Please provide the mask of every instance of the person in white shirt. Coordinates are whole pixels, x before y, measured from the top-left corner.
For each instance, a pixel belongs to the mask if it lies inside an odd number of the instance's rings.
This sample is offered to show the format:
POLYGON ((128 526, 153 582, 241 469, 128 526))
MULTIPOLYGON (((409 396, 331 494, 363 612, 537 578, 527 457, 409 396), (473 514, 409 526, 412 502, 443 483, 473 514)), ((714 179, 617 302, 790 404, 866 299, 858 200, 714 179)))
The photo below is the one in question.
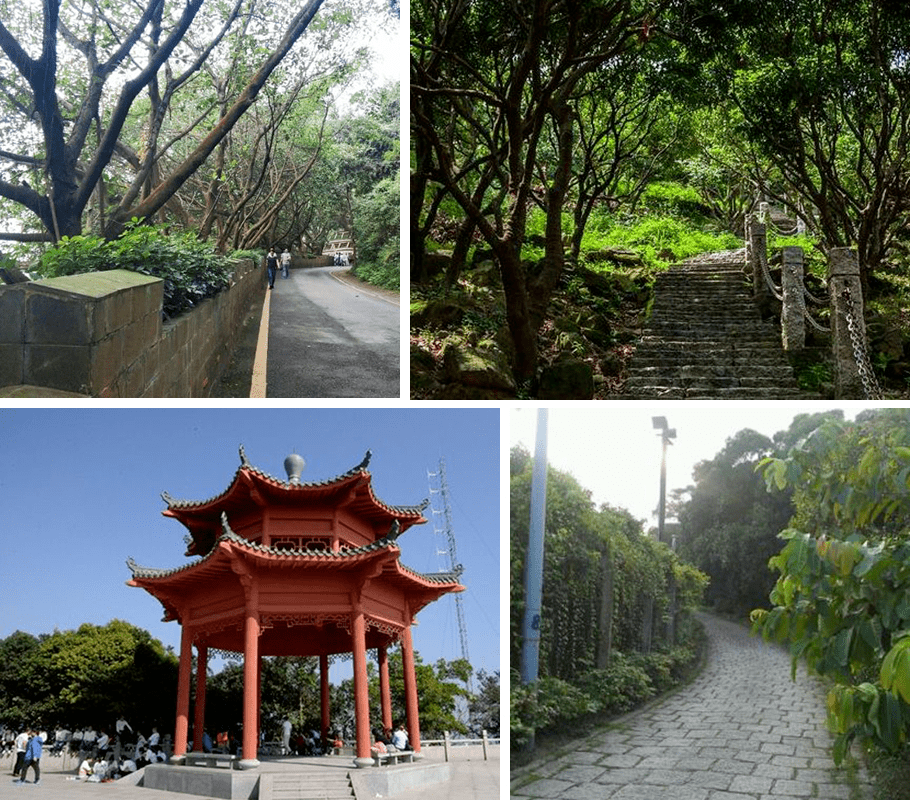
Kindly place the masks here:
POLYGON ((15 741, 16 760, 13 772, 13 775, 18 777, 24 760, 29 738, 27 731, 23 731, 16 736, 15 741))
POLYGON ((400 724, 397 730, 393 733, 392 742, 398 751, 411 750, 408 740, 408 736, 403 724, 400 724))

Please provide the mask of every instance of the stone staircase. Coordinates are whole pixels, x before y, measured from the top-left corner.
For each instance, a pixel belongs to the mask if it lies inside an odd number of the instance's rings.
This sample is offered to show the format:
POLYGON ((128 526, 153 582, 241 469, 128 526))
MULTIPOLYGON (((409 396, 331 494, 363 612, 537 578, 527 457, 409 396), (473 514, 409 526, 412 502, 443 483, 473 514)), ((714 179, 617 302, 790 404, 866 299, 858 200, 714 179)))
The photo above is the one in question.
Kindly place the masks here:
POLYGON ((744 250, 700 255, 667 270, 656 278, 652 311, 632 358, 622 397, 630 399, 805 399, 811 396, 798 388, 793 370, 781 345, 780 334, 771 323, 762 321, 743 272, 744 250))
POLYGON ((304 772, 289 771, 265 773, 260 777, 259 792, 259 800, 350 800, 355 796, 347 771, 335 769, 309 769, 304 772))

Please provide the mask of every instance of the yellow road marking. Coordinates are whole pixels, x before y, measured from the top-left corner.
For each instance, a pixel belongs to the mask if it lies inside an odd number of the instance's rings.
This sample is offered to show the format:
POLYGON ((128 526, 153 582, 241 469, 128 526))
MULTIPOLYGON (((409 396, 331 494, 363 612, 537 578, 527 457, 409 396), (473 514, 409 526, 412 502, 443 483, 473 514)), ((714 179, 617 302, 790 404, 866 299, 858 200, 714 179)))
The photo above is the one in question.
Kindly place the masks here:
POLYGON ((266 398, 266 379, 270 300, 272 292, 266 289, 266 295, 264 300, 255 356, 254 360, 250 398, 266 398))

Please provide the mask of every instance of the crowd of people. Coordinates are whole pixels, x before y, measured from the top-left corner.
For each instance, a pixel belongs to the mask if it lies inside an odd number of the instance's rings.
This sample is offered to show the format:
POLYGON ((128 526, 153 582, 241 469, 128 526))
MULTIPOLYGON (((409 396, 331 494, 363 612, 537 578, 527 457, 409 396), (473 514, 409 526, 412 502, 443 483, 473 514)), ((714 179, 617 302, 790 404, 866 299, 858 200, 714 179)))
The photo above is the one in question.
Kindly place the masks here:
POLYGON ((64 726, 56 728, 51 737, 45 729, 27 727, 18 732, 6 726, 0 727, 0 747, 5 752, 14 752, 13 776, 17 784, 26 782, 29 767, 34 771, 34 783, 40 783, 40 759, 45 752, 54 755, 69 755, 79 760, 78 775, 84 779, 94 781, 115 779, 150 764, 167 760, 166 745, 157 729, 153 727, 149 736, 134 732, 128 722, 122 718, 117 720, 110 733, 104 728, 89 727, 72 730, 64 726))
MULTIPOLYGON (((77 778, 93 782, 114 780, 153 763, 167 762, 170 741, 164 741, 155 727, 147 737, 135 730, 121 717, 111 729, 87 727, 73 730, 63 726, 54 729, 51 736, 45 729, 26 727, 19 731, 0 725, 0 751, 6 754, 16 753, 12 773, 16 783, 25 783, 30 769, 34 773, 34 784, 40 783, 40 760, 45 752, 56 756, 66 754, 77 759, 77 778)), ((295 732, 289 719, 281 722, 281 751, 283 755, 315 756, 337 752, 343 747, 343 741, 332 732, 324 742, 320 732, 311 725, 295 732)), ((374 730, 372 749, 377 753, 411 750, 404 723, 393 730, 374 730)), ((214 743, 207 732, 203 732, 202 751, 239 752, 239 740, 226 732, 217 734, 214 743)))

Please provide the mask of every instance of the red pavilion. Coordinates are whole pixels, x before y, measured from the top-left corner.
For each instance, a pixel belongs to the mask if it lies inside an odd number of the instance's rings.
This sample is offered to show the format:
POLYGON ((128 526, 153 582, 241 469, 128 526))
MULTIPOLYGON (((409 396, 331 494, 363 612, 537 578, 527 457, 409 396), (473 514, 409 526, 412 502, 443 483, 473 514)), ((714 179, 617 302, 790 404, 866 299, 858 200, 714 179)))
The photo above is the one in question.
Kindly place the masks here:
POLYGON ((241 446, 241 465, 223 493, 205 501, 179 501, 163 494, 167 507, 163 514, 178 519, 189 532, 187 555, 198 557, 192 563, 170 570, 148 569, 128 561, 133 577, 127 584, 144 588, 163 604, 166 621, 177 620, 182 627, 174 754, 177 764, 187 754, 193 645, 197 652, 196 700, 194 718, 197 748, 204 728, 207 657, 210 649, 242 653, 244 664, 243 734, 241 768, 257 767, 261 657, 275 655, 320 657, 322 735, 326 738, 330 718, 328 667, 329 655, 353 653, 357 766, 372 765, 366 651, 378 651, 382 727, 392 728, 387 649, 396 641, 401 643, 408 733, 416 755, 421 750, 411 627, 419 610, 445 593, 463 591, 455 573, 424 575, 402 566, 397 538, 413 525, 425 523, 426 502, 417 506, 389 506, 375 497, 368 468, 370 451, 360 464, 333 479, 302 483, 303 458, 293 454, 284 461, 288 480, 279 480, 250 465, 241 446))

